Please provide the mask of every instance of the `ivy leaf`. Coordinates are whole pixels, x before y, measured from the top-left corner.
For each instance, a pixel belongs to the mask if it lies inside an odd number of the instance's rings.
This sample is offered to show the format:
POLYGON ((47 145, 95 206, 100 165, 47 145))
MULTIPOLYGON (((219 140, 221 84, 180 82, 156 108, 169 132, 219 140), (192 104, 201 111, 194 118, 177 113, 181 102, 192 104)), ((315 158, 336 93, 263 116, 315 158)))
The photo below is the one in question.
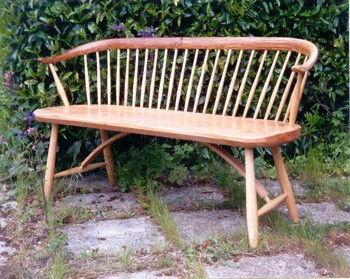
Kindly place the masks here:
POLYGON ((87 28, 88 26, 88 30, 91 31, 89 32, 93 34, 98 33, 99 29, 97 24, 94 22, 89 22, 87 28))

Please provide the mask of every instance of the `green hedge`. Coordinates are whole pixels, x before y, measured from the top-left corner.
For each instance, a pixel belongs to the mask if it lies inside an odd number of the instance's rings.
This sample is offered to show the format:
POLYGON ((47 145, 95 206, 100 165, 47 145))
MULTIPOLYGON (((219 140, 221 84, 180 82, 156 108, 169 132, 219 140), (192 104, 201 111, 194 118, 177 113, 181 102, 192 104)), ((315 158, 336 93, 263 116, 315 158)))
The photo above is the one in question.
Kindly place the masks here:
MULTIPOLYGON (((1 69, 3 73, 7 72, 7 80, 0 90, 3 112, 0 118, 0 133, 5 141, 17 142, 15 135, 33 126, 36 131, 19 140, 24 144, 40 142, 44 137, 37 131, 42 131, 47 137, 48 131, 46 126, 29 125, 27 119, 28 113, 38 107, 58 104, 59 100, 46 66, 37 62, 36 58, 56 54, 86 42, 99 39, 124 36, 133 37, 148 31, 145 27, 154 27, 156 37, 176 36, 278 36, 302 38, 312 41, 318 46, 320 54, 316 67, 311 72, 300 111, 300 118, 304 129, 302 138, 286 149, 290 156, 303 153, 311 148, 319 150, 324 158, 342 165, 348 162, 349 149, 347 131, 349 114, 348 97, 349 85, 348 65, 349 59, 347 51, 348 42, 348 1, 323 0, 313 1, 302 0, 296 1, 283 1, 237 0, 223 1, 211 0, 153 1, 131 0, 112 1, 74 0, 57 1, 41 0, 2 0, 0 24, 1 31, 0 46, 1 69), (115 30, 114 25, 125 24, 125 31, 115 30)), ((62 132, 67 139, 61 147, 73 156, 80 147, 87 149, 96 143, 94 134, 85 131, 67 130, 62 132)), ((74 71, 73 65, 67 65, 67 74, 64 78, 65 84, 72 84, 75 76, 68 74, 74 71)), ((78 89, 66 88, 73 91, 78 89)))

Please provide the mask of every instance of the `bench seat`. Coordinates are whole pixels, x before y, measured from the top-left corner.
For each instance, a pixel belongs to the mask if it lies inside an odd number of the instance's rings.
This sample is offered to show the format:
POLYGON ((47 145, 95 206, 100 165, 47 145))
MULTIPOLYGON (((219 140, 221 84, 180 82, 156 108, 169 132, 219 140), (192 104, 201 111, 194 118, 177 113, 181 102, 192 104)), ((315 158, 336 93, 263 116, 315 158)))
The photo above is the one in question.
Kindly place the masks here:
POLYGON ((39 109, 35 111, 36 119, 42 122, 93 128, 115 131, 150 135, 155 136, 168 137, 185 140, 191 140, 208 143, 221 144, 233 146, 252 147, 269 147, 278 145, 292 141, 300 136, 301 129, 299 125, 290 126, 286 123, 278 121, 247 118, 178 111, 169 110, 169 111, 145 108, 126 106, 90 105, 72 105, 67 107, 62 106, 39 109))

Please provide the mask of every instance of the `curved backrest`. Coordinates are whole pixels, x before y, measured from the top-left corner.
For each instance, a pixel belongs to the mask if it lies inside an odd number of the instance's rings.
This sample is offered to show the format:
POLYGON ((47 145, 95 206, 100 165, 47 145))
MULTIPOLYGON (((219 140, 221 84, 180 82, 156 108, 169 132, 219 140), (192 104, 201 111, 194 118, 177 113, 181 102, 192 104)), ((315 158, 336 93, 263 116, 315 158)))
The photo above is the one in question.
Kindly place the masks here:
POLYGON ((85 44, 51 58, 40 58, 39 61, 49 64, 61 97, 65 105, 69 104, 64 88, 60 81, 53 64, 77 57, 81 58, 81 69, 78 73, 79 77, 85 81, 86 100, 88 104, 101 104, 142 107, 190 112, 219 114, 237 117, 248 117, 288 121, 294 126, 302 92, 309 72, 317 60, 317 49, 314 44, 304 40, 288 38, 232 38, 219 37, 215 38, 130 38, 104 40, 85 44))

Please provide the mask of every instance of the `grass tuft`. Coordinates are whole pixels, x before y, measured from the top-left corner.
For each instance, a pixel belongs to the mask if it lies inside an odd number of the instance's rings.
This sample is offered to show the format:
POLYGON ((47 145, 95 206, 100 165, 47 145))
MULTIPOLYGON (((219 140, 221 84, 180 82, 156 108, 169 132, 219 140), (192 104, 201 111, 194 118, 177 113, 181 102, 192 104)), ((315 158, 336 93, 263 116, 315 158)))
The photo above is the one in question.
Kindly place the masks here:
POLYGON ((51 279, 61 279, 66 278, 66 276, 69 272, 69 270, 68 265, 64 262, 66 262, 64 253, 60 250, 58 250, 55 255, 54 258, 53 263, 49 268, 47 273, 47 277, 51 279))
POLYGON ((150 203, 150 211, 155 220, 158 224, 163 230, 168 239, 177 247, 181 248, 183 245, 181 241, 180 236, 178 229, 176 225, 171 218, 170 214, 170 210, 168 204, 151 191, 149 191, 147 195, 150 203))

